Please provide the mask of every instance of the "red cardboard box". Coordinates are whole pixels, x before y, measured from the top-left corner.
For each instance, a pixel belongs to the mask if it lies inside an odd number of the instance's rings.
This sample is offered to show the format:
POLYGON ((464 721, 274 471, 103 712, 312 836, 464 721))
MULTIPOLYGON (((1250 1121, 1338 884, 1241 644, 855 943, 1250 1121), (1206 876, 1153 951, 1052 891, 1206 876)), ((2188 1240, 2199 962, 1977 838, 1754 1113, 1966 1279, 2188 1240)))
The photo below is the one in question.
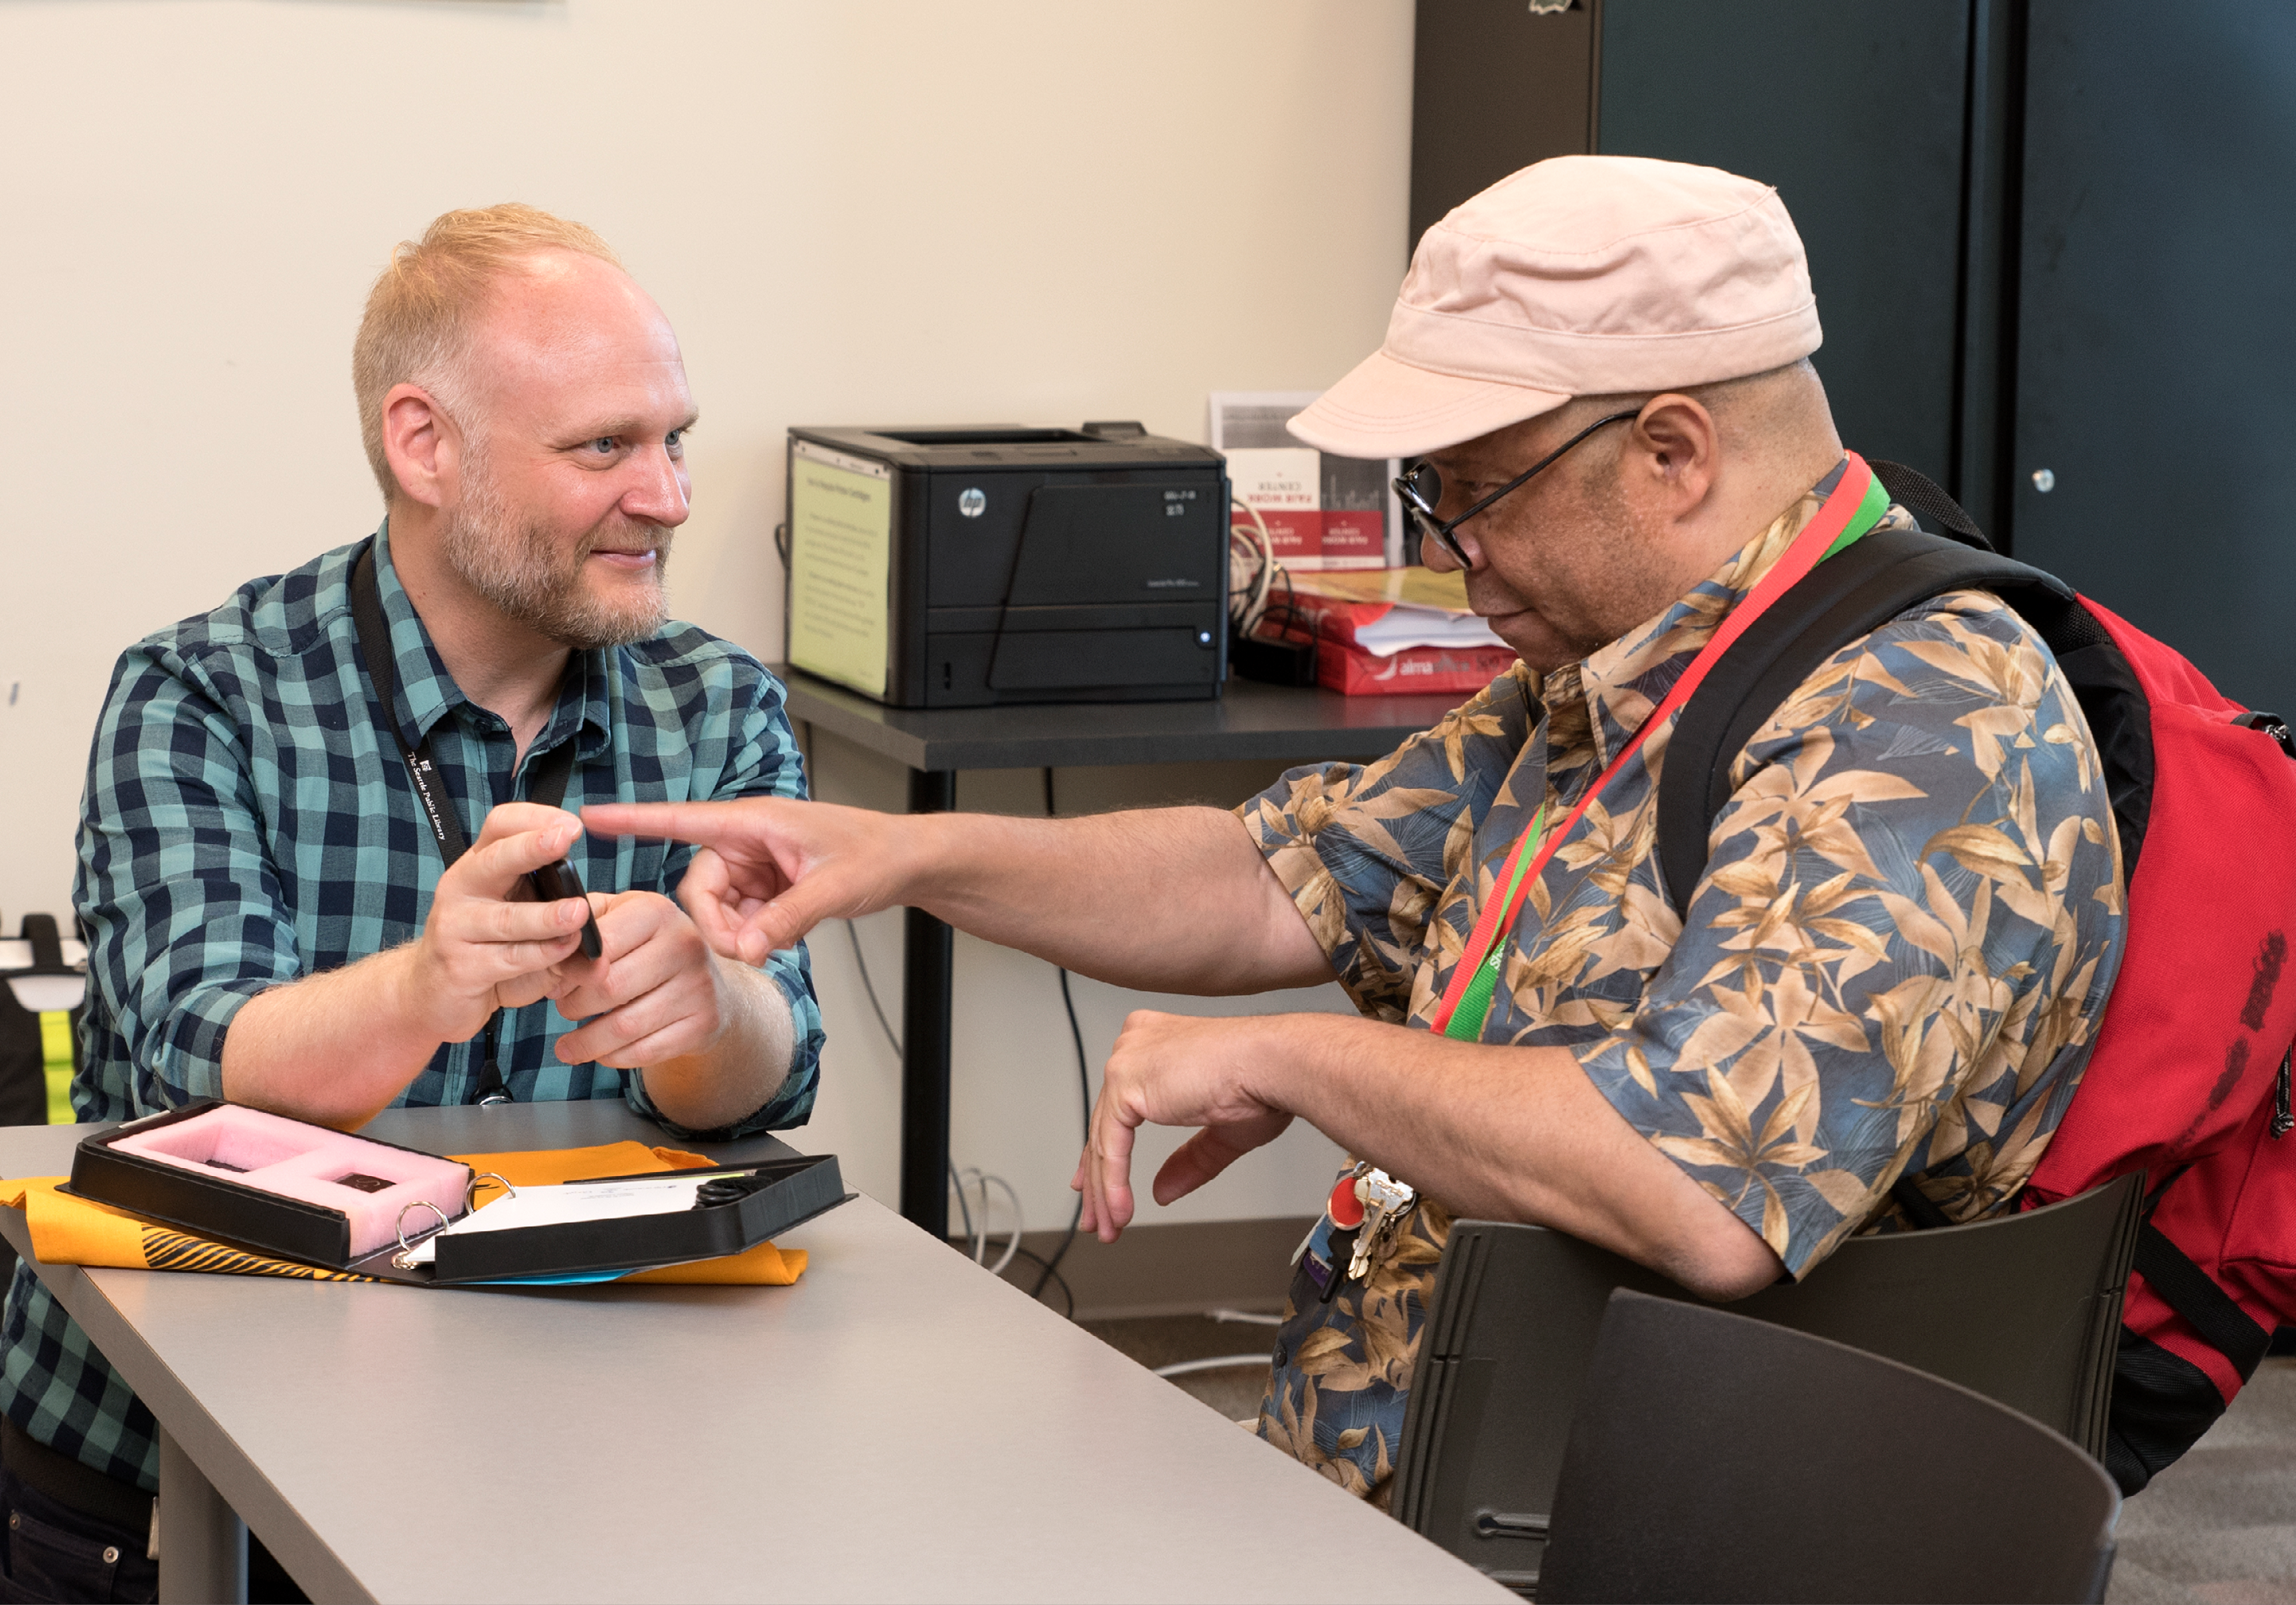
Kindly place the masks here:
POLYGON ((1468 610, 1463 579, 1456 574, 1436 575, 1419 568, 1351 573, 1318 573, 1292 576, 1277 588, 1276 612, 1318 638, 1317 676, 1320 684, 1349 695, 1420 693, 1472 694, 1513 666, 1516 659, 1468 610), (1374 646, 1395 649, 1376 653, 1358 643, 1368 633, 1374 646), (1467 643, 1442 636, 1469 635, 1467 643))
POLYGON ((1382 658, 1324 637, 1317 643, 1317 679, 1321 685, 1348 695, 1447 693, 1465 697, 1480 691, 1514 665, 1517 655, 1505 648, 1406 648, 1382 658))

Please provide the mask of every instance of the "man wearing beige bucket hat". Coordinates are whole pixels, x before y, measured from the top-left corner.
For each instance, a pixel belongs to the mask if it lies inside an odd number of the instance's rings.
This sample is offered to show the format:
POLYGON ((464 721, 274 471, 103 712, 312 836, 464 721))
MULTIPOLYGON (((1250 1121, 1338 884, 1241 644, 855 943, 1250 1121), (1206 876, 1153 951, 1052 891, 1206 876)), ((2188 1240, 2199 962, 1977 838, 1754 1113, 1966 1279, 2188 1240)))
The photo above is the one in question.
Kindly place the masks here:
POLYGON ((1844 1237, 1880 1222, 1902 1174, 1955 1220, 1998 1209, 2029 1176, 2076 1082, 2118 960, 2121 889, 2113 823, 2085 720, 2039 637, 1992 596, 1958 592, 1911 609, 1816 670, 1736 756, 1705 871, 1677 921, 1655 851, 1655 793, 1677 709, 1710 649, 1824 555, 1905 515, 1838 438, 1810 356, 1821 337, 1802 247, 1775 192, 1718 170, 1589 156, 1532 166, 1458 208, 1420 242, 1382 346, 1293 423, 1304 441, 1356 455, 1420 460, 1401 484, 1430 565, 1464 568, 1470 598, 1522 661, 1443 721, 1375 764, 1297 769, 1233 813, 1187 807, 1054 822, 947 815, 906 819, 794 801, 589 809, 590 830, 674 835, 705 844, 682 894, 715 946, 746 957, 792 943, 818 919, 905 904, 1110 982, 1168 992, 1237 995, 1339 979, 1361 1016, 1131 1017, 1114 1049, 1077 1178, 1085 1224, 1111 1241, 1133 1220, 1132 1140, 1143 1123, 1198 1127, 1154 1178, 1166 1204, 1303 1118, 1361 1158, 1339 1178, 1298 1264, 1259 1431, 1347 1487, 1383 1499, 1436 1262, 1455 1215, 1534 1222, 1578 1235, 1720 1299, 1812 1272, 1844 1237))

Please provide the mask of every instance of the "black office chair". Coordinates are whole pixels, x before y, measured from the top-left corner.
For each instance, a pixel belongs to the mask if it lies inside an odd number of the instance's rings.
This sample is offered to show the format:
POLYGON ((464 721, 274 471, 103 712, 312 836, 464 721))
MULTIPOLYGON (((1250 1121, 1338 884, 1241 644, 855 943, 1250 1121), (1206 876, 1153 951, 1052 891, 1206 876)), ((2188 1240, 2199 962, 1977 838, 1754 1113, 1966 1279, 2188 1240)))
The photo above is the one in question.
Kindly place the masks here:
MULTIPOLYGON (((12 986, 0 985, 0 1125, 45 1125, 49 1118, 42 1023, 36 1008, 55 1006, 37 1000, 29 1008, 12 986)), ((58 922, 49 914, 26 914, 20 923, 20 938, 31 947, 30 965, 6 972, 0 981, 24 976, 52 986, 58 979, 84 988, 86 979, 63 963, 58 922)))
POLYGON ((2119 1489, 2093 1457, 2056 1432, 1966 1388, 1847 1346, 1705 1306, 1620 1290, 1611 1296, 1563 1457, 1538 1596, 1542 1603, 1688 1601, 2102 1601, 2112 1565, 2119 1489))
MULTIPOLYGON (((1413 1378, 1391 1507, 1398 1520, 1505 1584, 1528 1593, 1537 1582, 1564 1442, 1609 1296, 1618 1287, 1674 1300, 1693 1297, 1653 1273, 1565 1234, 1518 1224, 1460 1220, 1449 1235, 1413 1378)), ((2141 1212, 2141 1181, 2130 1176, 2054 1206, 1958 1226, 1851 1238, 1803 1282, 1776 1285, 1731 1306, 1739 1314, 1827 1338, 1944 1378, 2033 1417, 2101 1459, 2122 1298, 2141 1212)))

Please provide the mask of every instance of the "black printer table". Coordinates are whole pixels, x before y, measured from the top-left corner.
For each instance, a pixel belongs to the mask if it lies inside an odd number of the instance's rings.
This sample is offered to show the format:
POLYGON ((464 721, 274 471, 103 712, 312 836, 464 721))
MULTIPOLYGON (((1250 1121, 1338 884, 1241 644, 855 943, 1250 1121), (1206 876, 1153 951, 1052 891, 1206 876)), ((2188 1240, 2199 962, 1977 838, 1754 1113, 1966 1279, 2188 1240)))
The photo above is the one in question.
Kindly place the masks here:
MULTIPOLYGON (((1290 688, 1232 678, 1218 700, 1146 703, 1086 703, 938 709, 894 708, 779 664, 774 667, 788 689, 788 715, 908 767, 910 812, 937 812, 952 807, 957 770, 1263 760, 1292 763, 1374 759, 1437 721, 1464 699, 1452 694, 1351 698, 1318 688, 1290 688)), ((948 925, 918 909, 906 911, 900 1205, 901 1215, 936 1235, 947 1235, 953 934, 948 925)))

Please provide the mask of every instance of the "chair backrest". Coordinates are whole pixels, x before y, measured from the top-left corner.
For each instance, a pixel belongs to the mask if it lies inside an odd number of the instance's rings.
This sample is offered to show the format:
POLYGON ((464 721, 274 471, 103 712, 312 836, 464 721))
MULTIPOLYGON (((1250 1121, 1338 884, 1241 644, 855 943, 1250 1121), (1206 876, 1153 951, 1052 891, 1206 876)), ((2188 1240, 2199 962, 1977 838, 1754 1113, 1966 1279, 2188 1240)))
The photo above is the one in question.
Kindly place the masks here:
POLYGON ((1972 1391, 1857 1348, 1705 1306, 1618 1291, 1603 1319, 1564 1455, 1538 1594, 1543 1605, 1590 1601, 2100 1601, 2111 1570, 2119 1489, 2095 1460, 2062 1436, 1972 1391))
MULTIPOLYGON (((1406 1525, 1507 1585, 1527 1590, 1537 1579, 1566 1436, 1610 1294, 1618 1287, 1674 1300, 1691 1297, 1664 1278, 1576 1239, 1533 1226, 1460 1220, 1451 1229, 1414 1374, 1391 1509, 1406 1525)), ((2028 1414, 2101 1457, 2121 1304, 2142 1205, 2141 1180, 2129 1176, 2057 1205, 1963 1225, 1850 1238, 1802 1282, 1776 1285, 1732 1306, 1740 1314, 1829 1339, 1938 1375, 2028 1414)))

